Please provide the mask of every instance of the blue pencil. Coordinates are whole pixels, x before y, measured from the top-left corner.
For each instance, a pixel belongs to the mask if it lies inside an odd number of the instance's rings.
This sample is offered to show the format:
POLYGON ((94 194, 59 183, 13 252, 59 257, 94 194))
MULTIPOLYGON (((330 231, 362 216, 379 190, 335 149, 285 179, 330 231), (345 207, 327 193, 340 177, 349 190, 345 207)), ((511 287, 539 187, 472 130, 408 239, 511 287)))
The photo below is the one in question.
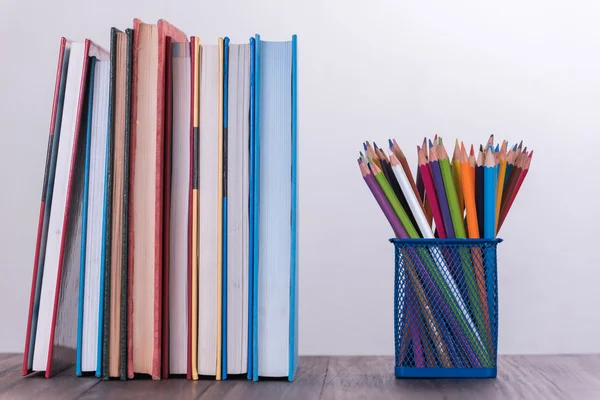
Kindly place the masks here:
POLYGON ((491 239, 495 237, 495 221, 496 199, 496 185, 497 179, 495 158, 490 148, 488 148, 485 158, 484 171, 484 233, 483 237, 491 239))

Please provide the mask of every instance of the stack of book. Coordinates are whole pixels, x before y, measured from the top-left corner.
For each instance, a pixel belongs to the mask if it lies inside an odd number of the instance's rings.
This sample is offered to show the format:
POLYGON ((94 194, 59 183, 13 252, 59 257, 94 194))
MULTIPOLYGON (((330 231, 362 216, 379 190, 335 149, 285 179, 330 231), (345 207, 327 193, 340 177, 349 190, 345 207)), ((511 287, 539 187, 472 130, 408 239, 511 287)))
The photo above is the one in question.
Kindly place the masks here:
POLYGON ((46 377, 70 364, 76 364, 77 375, 92 373, 99 377, 129 379, 143 373, 157 379, 180 374, 192 379, 208 375, 223 380, 229 375, 242 375, 255 380, 261 377, 294 378, 297 362, 297 41, 263 42, 258 35, 243 44, 231 44, 227 38, 219 38, 217 45, 203 45, 197 37, 189 37, 163 19, 152 25, 135 19, 132 29, 110 31, 110 52, 85 39, 82 43, 61 39, 38 228, 23 368, 23 374, 44 370, 46 377))

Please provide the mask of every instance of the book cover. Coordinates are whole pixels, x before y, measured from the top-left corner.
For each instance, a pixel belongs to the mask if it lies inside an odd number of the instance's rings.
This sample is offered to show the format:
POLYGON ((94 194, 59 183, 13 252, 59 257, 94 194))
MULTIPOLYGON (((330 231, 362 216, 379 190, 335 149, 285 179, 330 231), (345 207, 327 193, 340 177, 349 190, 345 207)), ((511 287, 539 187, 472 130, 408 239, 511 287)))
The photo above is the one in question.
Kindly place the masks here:
POLYGON ((45 170, 43 182, 36 240, 30 297, 30 303, 28 312, 22 374, 27 375, 32 369, 35 338, 37 327, 37 317, 39 309, 39 301, 49 219, 51 207, 55 171, 57 158, 65 90, 70 47, 70 41, 63 37, 60 42, 51 117, 47 148, 45 170))

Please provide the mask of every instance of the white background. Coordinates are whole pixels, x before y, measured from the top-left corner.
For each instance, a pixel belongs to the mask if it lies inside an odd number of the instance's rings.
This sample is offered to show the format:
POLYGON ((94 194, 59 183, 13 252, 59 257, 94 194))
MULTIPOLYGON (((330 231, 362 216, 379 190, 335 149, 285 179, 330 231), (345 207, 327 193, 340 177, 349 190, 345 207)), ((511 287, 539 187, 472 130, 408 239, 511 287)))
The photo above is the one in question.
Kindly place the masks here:
POLYGON ((75 41, 88 37, 108 48, 110 27, 131 28, 133 16, 151 23, 162 17, 206 43, 216 43, 216 37, 228 35, 236 44, 259 32, 264 40, 287 40, 295 32, 299 37, 300 191, 300 354, 393 354, 393 246, 386 241, 392 232, 359 174, 355 161, 363 140, 373 140, 381 145, 394 136, 415 165, 415 147, 425 136, 443 135, 449 148, 456 136, 468 143, 483 143, 491 133, 512 143, 522 139, 535 152, 532 167, 500 236, 506 240, 499 248, 500 353, 571 353, 600 351, 600 248, 596 232, 599 221, 600 35, 600 4, 596 1, 514 0, 492 1, 303 0, 205 1, 140 0, 70 1, 1 0, 0 4, 0 138, 0 351, 22 352, 59 39, 63 35, 75 41))

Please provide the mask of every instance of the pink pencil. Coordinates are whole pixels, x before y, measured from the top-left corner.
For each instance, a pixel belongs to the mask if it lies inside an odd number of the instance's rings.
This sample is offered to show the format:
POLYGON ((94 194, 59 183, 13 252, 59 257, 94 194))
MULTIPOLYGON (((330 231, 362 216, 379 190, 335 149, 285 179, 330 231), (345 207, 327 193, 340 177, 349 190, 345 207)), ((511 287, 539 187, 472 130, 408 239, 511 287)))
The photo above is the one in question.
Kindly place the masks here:
POLYGON ((417 145, 418 153, 418 163, 421 173, 425 189, 426 196, 430 203, 434 221, 440 238, 447 238, 440 207, 434 186, 432 174, 429 165, 421 148, 417 145))

